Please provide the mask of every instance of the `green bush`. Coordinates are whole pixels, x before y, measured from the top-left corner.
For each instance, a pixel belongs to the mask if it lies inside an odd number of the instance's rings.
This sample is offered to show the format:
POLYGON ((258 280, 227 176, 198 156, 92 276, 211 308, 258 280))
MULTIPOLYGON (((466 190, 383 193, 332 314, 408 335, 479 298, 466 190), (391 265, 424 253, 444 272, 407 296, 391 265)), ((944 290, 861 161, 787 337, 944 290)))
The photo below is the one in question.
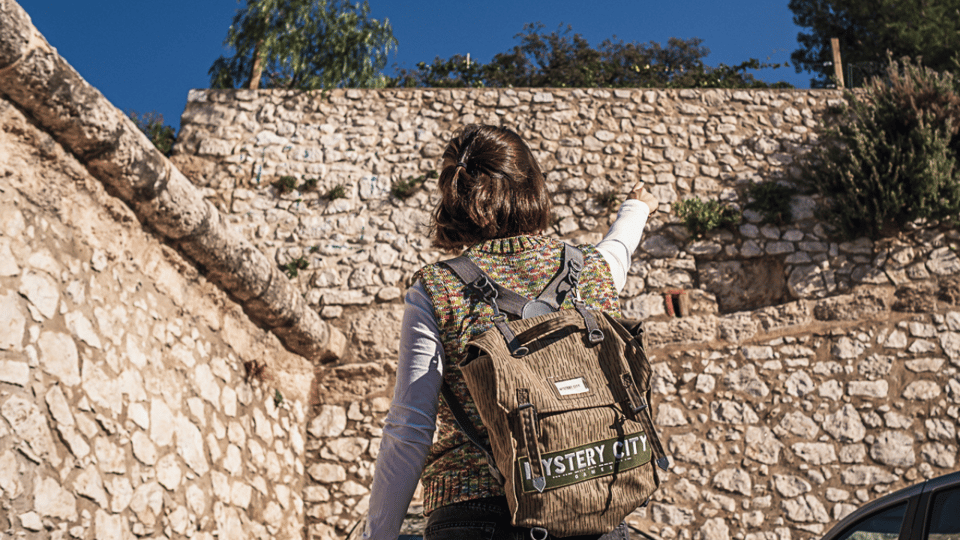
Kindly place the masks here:
POLYGON ((920 219, 956 222, 960 207, 960 172, 957 161, 960 156, 960 99, 953 76, 949 73, 939 74, 905 58, 898 62, 890 60, 885 79, 875 78, 866 86, 863 98, 848 92, 848 112, 823 131, 822 144, 810 154, 804 165, 804 180, 816 192, 824 196, 827 202, 821 216, 836 227, 839 234, 845 238, 864 236, 877 237, 891 235, 908 223, 920 219))
POLYGON ((726 226, 738 224, 741 220, 742 215, 739 211, 717 200, 702 201, 696 197, 673 203, 672 207, 675 213, 694 237, 701 238, 708 232, 726 226))
POLYGON ((331 201, 343 198, 346 198, 346 186, 342 184, 338 184, 329 190, 327 192, 324 196, 327 200, 331 201))
POLYGON ((319 178, 309 178, 305 179, 298 189, 301 191, 314 191, 318 188, 319 178))
POLYGON ((286 176, 282 176, 273 184, 277 189, 280 194, 284 194, 289 193, 295 190, 297 186, 296 178, 292 176, 288 176, 284 175, 286 176))
POLYGON ((163 115, 155 111, 148 112, 141 115, 135 111, 129 111, 128 115, 134 122, 141 131, 145 134, 158 150, 166 156, 169 156, 176 139, 174 127, 164 124, 163 115))
POLYGON ((625 42, 614 36, 594 46, 568 24, 548 33, 542 23, 524 24, 522 33, 515 36, 520 42, 511 49, 497 54, 487 64, 457 54, 447 59, 438 57, 431 63, 419 62, 414 70, 401 69, 385 83, 393 87, 485 87, 508 88, 534 87, 541 88, 557 87, 578 88, 644 88, 655 87, 678 88, 793 88, 787 83, 781 82, 770 85, 755 78, 751 70, 786 67, 786 64, 761 62, 752 58, 731 67, 722 63, 715 67, 707 66, 704 61, 710 51, 699 38, 670 38, 665 45, 655 42, 625 42))
POLYGON ((746 209, 757 211, 762 217, 762 224, 769 224, 784 225, 791 222, 793 218, 790 204, 791 198, 798 192, 795 188, 774 182, 763 182, 749 185, 747 192, 751 201, 745 205, 746 209))
POLYGON ((305 269, 310 265, 306 258, 302 257, 298 257, 283 265, 281 265, 281 269, 285 272, 288 278, 292 279, 298 277, 299 271, 305 269))
POLYGON ((419 187, 429 179, 435 179, 439 176, 436 170, 430 170, 428 173, 412 178, 404 180, 398 180, 393 183, 390 191, 393 196, 400 199, 406 199, 413 195, 419 187))

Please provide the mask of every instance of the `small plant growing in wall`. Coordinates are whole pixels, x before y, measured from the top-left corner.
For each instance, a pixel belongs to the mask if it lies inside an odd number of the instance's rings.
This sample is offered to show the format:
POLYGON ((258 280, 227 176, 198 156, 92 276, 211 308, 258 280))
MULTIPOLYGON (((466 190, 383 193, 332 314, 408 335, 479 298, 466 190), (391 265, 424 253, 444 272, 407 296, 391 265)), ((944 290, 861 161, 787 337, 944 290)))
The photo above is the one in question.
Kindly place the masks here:
POLYGON ((301 191, 314 191, 318 188, 319 178, 306 178, 303 182, 298 189, 301 191))
POLYGON ((299 271, 307 268, 309 264, 306 258, 301 256, 281 266, 282 269, 290 279, 298 277, 299 271))
POLYGON ((761 223, 768 224, 784 225, 791 222, 793 218, 790 204, 791 198, 798 192, 795 188, 774 182, 762 182, 751 185, 746 192, 751 200, 744 208, 757 211, 762 217, 761 223))
POLYGON ((596 204, 610 211, 615 210, 618 202, 619 202, 619 196, 616 190, 609 189, 595 195, 595 199, 596 204))
POLYGON ((347 197, 346 188, 345 184, 338 184, 329 190, 324 194, 324 198, 330 201, 345 198, 347 197))
POLYGON ((708 232, 723 227, 740 223, 742 214, 734 208, 717 200, 702 201, 695 197, 673 203, 672 207, 676 215, 680 218, 684 225, 695 238, 701 238, 708 232))
POLYGON ((289 193, 293 191, 297 188, 297 183, 295 177, 286 175, 280 177, 277 181, 273 183, 274 187, 278 190, 279 194, 284 194, 289 193))
POLYGON ((266 369, 266 364, 255 360, 252 360, 243 362, 244 370, 244 381, 248 384, 255 380, 262 382, 267 378, 266 369))
POLYGON ((399 199, 406 199, 413 195, 419 187, 429 179, 435 179, 439 176, 436 170, 429 170, 426 174, 404 180, 398 180, 393 183, 390 190, 392 195, 399 199))

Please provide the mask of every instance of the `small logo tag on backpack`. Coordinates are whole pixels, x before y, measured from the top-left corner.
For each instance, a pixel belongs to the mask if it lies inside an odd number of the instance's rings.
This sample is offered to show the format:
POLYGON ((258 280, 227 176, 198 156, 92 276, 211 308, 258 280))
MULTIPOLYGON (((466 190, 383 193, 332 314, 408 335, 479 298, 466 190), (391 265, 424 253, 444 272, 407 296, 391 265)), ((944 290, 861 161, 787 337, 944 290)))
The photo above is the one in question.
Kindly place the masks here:
POLYGON ((574 395, 588 392, 591 391, 582 377, 561 381, 554 381, 554 385, 556 386, 559 393, 562 396, 574 395))

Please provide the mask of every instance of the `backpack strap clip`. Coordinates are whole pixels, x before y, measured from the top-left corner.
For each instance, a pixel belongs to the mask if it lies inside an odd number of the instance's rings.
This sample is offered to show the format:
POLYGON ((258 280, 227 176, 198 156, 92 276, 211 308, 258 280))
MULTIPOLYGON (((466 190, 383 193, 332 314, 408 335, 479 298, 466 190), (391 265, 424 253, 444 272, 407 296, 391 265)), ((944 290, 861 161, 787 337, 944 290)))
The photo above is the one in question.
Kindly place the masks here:
POLYGON ((628 371, 621 374, 621 383, 626 391, 632 414, 637 415, 649 406, 646 401, 640 393, 636 385, 632 376, 628 371))
POLYGON ((495 308, 499 313, 499 310, 496 306, 496 300, 499 295, 498 291, 494 284, 486 274, 482 274, 469 284, 472 289, 476 292, 487 302, 493 304, 495 308))

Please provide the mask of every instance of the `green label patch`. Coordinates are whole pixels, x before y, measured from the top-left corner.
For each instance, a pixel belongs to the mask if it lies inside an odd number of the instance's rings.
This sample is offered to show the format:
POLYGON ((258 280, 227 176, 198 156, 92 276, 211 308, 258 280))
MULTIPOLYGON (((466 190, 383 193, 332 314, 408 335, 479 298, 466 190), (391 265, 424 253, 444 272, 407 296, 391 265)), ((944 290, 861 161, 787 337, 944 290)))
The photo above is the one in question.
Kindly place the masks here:
MULTIPOLYGON (((578 483, 591 479, 626 471, 648 463, 651 459, 651 449, 646 435, 642 432, 628 436, 614 438, 541 455, 541 461, 546 482, 545 490, 553 489, 578 483)), ((524 456, 517 460, 524 493, 538 491, 534 486, 534 473, 528 457, 524 456)))

